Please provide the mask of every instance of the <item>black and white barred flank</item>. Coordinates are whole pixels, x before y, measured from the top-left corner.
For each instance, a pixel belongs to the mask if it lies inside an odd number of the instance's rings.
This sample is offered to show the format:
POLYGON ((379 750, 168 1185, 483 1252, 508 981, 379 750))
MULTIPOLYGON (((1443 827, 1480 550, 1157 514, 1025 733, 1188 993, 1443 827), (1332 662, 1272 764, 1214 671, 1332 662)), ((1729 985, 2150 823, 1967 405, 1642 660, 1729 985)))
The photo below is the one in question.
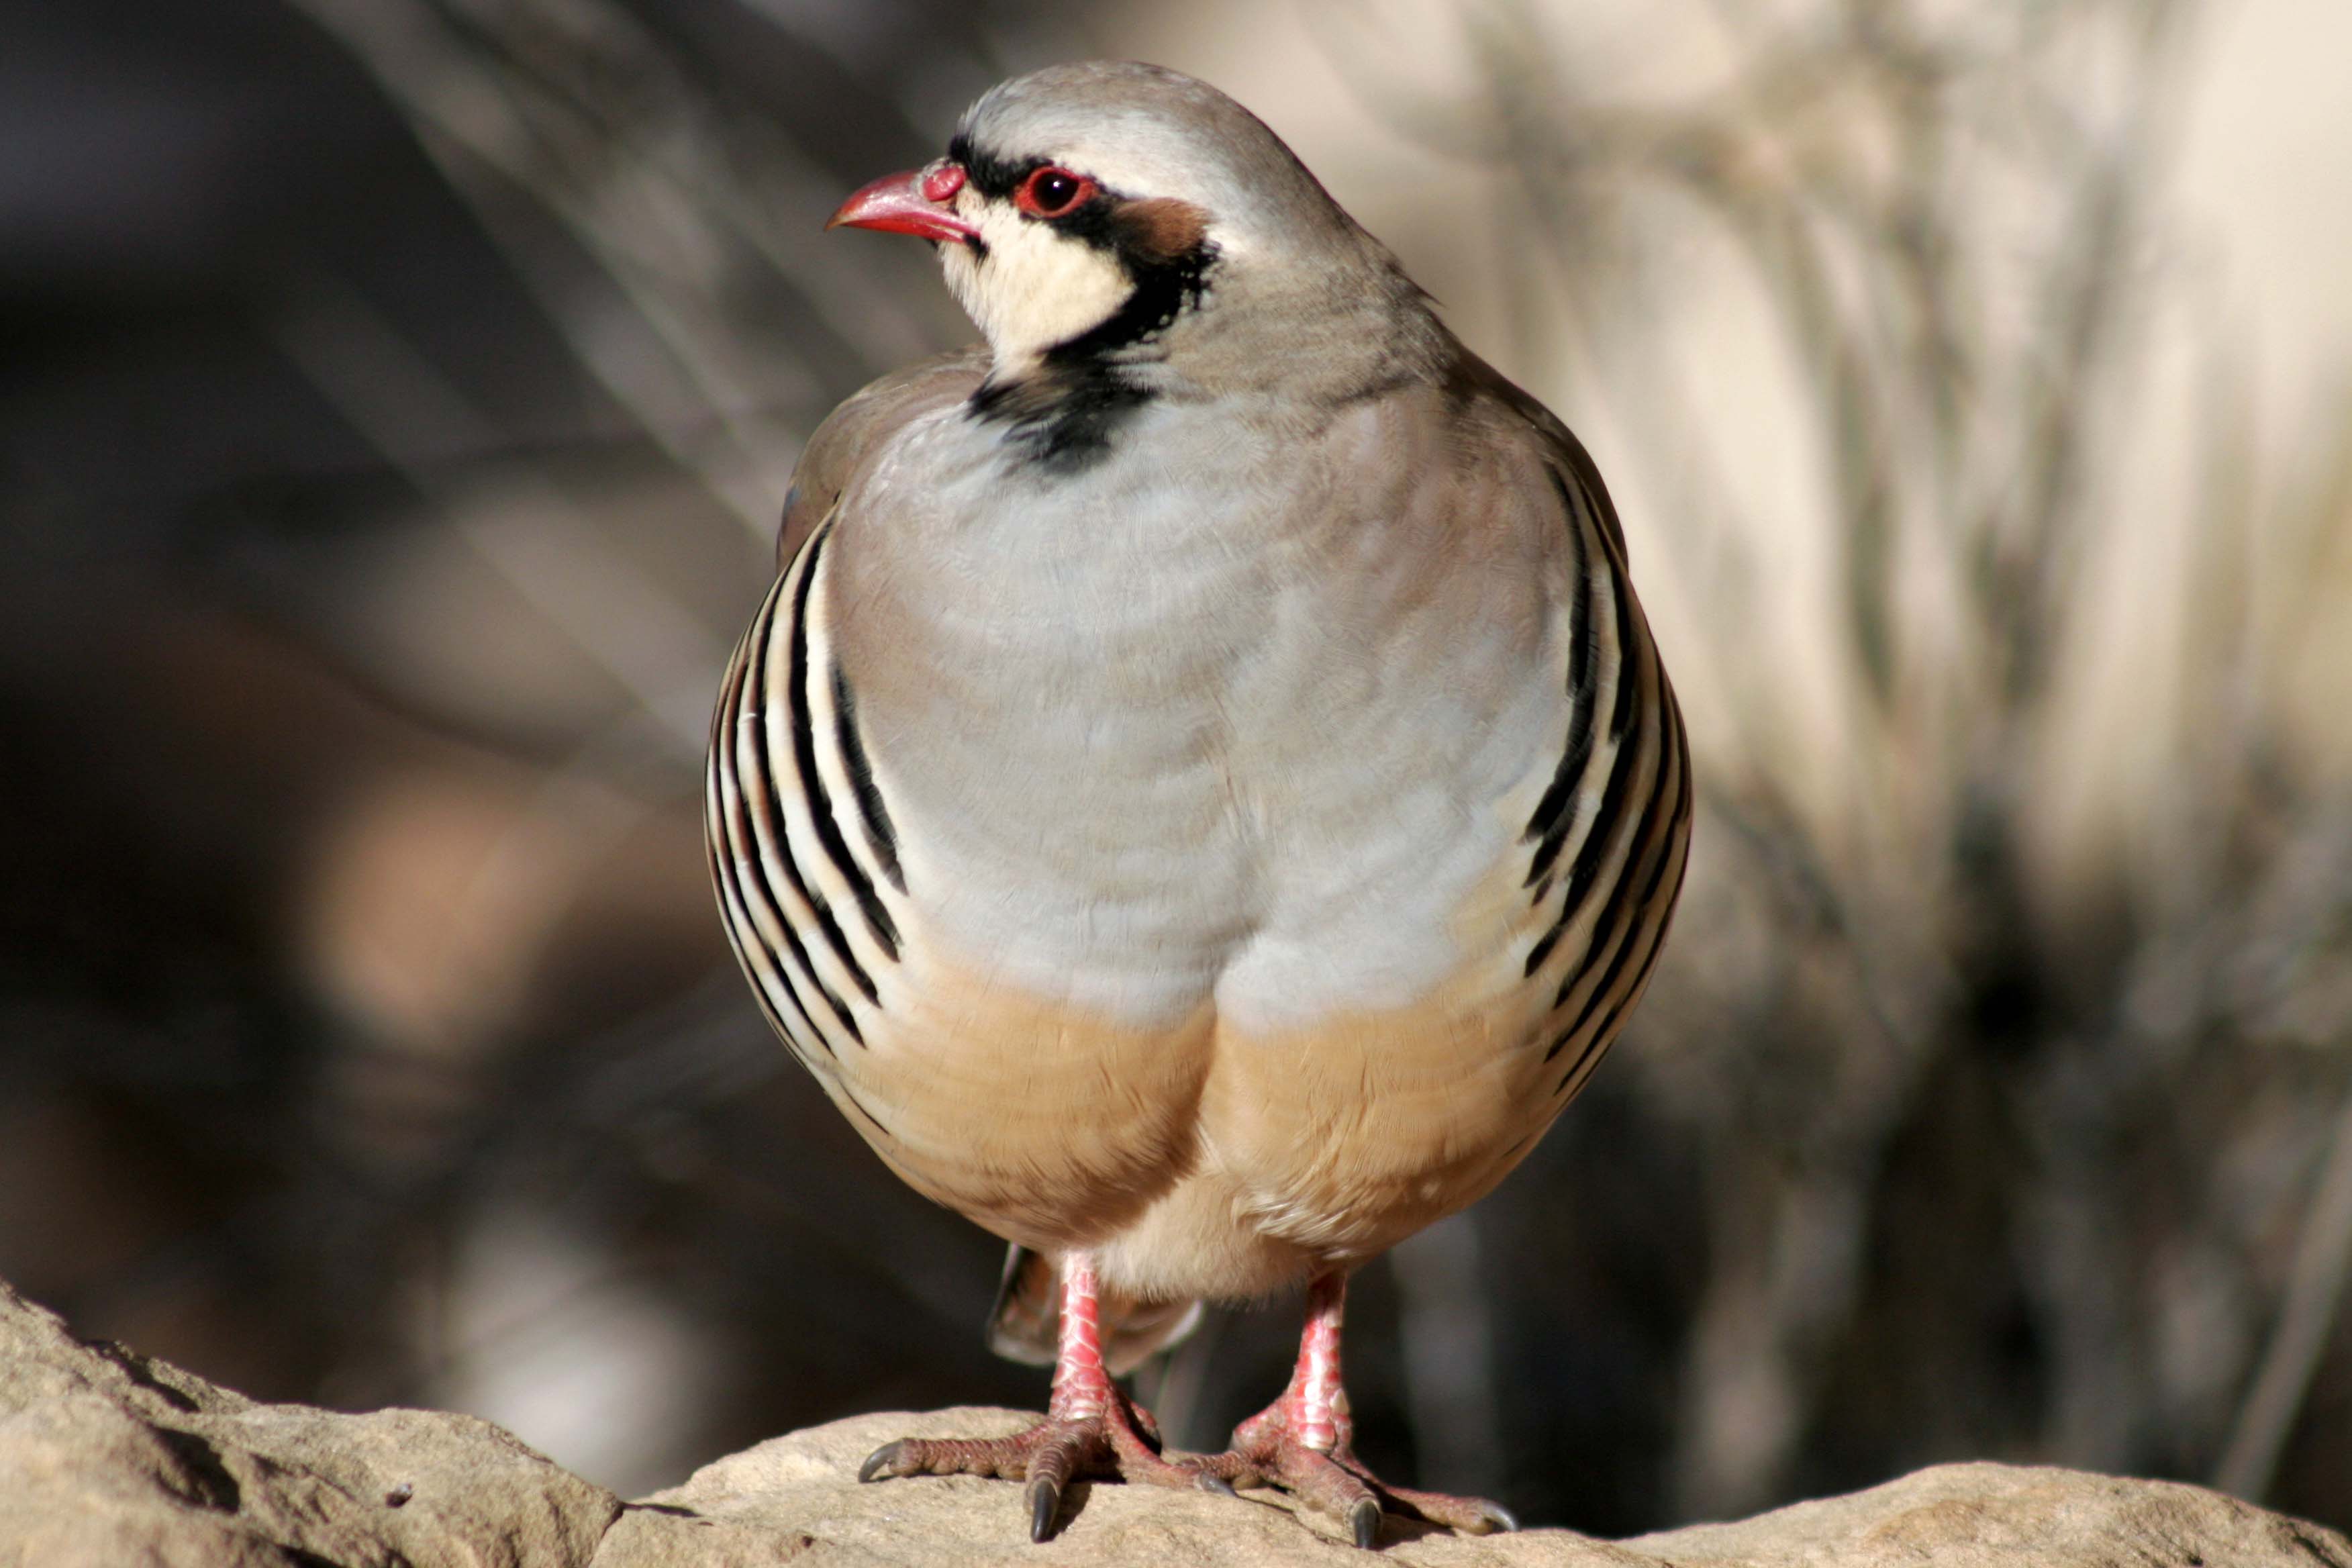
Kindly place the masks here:
POLYGON ((1552 910, 1554 919, 1527 953, 1524 973, 1532 981, 1565 954, 1551 1006, 1555 1020, 1544 1059, 1564 1063, 1550 1097, 1563 1106, 1589 1076, 1650 976, 1673 914, 1687 854, 1693 807, 1690 760, 1679 707, 1646 626, 1631 603, 1622 537, 1596 475, 1554 468, 1549 474, 1573 538, 1575 582, 1566 682, 1571 714, 1559 762, 1525 830, 1523 841, 1534 845, 1525 879, 1534 904, 1552 910), (1605 760, 1607 771, 1595 796, 1591 773, 1605 760))
POLYGON ((819 528, 772 587, 731 659, 714 719, 706 795, 707 844, 728 935, 769 1021, 805 1065, 845 1096, 848 1090, 821 1062, 866 1046, 860 1014, 883 1005, 882 976, 900 961, 901 937, 890 901, 907 892, 895 829, 856 724, 855 697, 812 610, 813 587, 830 530, 819 528))

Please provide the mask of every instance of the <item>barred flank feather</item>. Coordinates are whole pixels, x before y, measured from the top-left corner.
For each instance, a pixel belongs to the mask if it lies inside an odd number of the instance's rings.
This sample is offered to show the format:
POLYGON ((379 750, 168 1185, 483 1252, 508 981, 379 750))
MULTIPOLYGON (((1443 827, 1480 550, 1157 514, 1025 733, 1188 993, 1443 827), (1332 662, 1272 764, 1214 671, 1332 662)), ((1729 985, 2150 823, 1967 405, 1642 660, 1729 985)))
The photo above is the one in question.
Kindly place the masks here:
POLYGON ((1679 708, 1630 585, 1621 531, 1597 472, 1585 460, 1551 476, 1574 540, 1575 588, 1566 679, 1572 712, 1559 768, 1526 826, 1524 839, 1535 845, 1527 876, 1535 904, 1549 905, 1554 918, 1527 955, 1525 973, 1557 984, 1552 1005, 1557 1032, 1547 1045, 1544 1060, 1559 1064, 1550 1099, 1561 1107, 1580 1089, 1646 985, 1672 917, 1686 860, 1694 803, 1687 743, 1679 708), (1596 735, 1605 687, 1608 720, 1596 735))
POLYGON ((707 839, 726 931, 769 1021, 805 1066, 845 1099, 850 1090, 824 1064, 866 1044, 859 1016, 884 1005, 878 976, 899 959, 898 929, 887 898, 905 891, 888 812, 866 763, 846 679, 829 658, 824 627, 812 625, 812 588, 826 539, 823 530, 814 532, 768 595, 731 659, 715 717, 706 797, 707 839))

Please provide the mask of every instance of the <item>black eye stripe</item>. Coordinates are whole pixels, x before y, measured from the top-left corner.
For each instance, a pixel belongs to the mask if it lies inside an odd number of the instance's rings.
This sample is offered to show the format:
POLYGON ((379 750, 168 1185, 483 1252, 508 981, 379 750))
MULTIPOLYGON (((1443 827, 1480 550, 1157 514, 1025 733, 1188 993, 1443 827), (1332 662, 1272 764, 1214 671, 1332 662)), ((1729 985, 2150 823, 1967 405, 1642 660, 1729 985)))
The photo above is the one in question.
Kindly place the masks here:
POLYGON ((1082 174, 1057 165, 1052 158, 1034 156, 1016 160, 1002 157, 988 150, 974 145, 967 135, 960 133, 949 142, 948 159, 962 166, 972 187, 987 200, 1003 200, 1017 197, 1040 171, 1051 170, 1068 183, 1049 195, 1045 190, 1030 189, 1029 194, 1042 210, 1041 216, 1058 218, 1077 208, 1069 198, 1087 190, 1104 188, 1082 174))
POLYGON ((985 198, 997 199, 1009 198, 1030 174, 1051 162, 1041 157, 1017 161, 1001 158, 990 151, 974 146, 967 135, 958 134, 950 143, 948 157, 964 167, 972 184, 985 198))
POLYGON ((1048 158, 1004 159, 960 132, 950 143, 948 156, 963 167, 973 188, 989 200, 1013 200, 1039 171, 1051 171, 1072 179, 1089 198, 1063 208, 1045 204, 1042 214, 1058 233, 1114 256, 1139 287, 1128 308, 1070 347, 1084 353, 1106 351, 1166 327, 1184 306, 1198 299, 1217 248, 1205 236, 1205 216, 1179 203, 1139 202, 1083 171, 1069 169, 1048 158), (1195 221, 1170 227, 1166 214, 1145 209, 1177 207, 1195 221))

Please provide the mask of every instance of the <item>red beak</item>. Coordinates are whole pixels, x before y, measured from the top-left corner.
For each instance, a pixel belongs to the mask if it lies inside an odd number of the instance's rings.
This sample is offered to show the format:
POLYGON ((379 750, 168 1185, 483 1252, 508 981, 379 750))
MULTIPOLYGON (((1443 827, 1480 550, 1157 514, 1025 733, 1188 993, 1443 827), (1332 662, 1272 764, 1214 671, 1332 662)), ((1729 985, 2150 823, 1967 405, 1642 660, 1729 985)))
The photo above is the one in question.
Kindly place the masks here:
POLYGON ((935 241, 953 241, 978 238, 979 229, 959 218, 949 205, 966 182, 961 166, 943 162, 912 172, 883 177, 857 190, 835 212, 826 227, 851 226, 913 235, 935 241))

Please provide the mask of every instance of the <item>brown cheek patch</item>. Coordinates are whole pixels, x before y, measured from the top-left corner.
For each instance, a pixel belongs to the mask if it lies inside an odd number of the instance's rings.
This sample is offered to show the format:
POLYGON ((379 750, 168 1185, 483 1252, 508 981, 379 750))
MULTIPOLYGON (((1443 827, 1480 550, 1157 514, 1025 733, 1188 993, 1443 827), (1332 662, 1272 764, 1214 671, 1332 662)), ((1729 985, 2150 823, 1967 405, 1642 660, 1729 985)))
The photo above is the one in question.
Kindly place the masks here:
POLYGON ((1128 202, 1118 207, 1115 220, 1125 247, 1151 263, 1171 264, 1196 251, 1206 239, 1207 216, 1202 209, 1175 198, 1152 198, 1128 202))

